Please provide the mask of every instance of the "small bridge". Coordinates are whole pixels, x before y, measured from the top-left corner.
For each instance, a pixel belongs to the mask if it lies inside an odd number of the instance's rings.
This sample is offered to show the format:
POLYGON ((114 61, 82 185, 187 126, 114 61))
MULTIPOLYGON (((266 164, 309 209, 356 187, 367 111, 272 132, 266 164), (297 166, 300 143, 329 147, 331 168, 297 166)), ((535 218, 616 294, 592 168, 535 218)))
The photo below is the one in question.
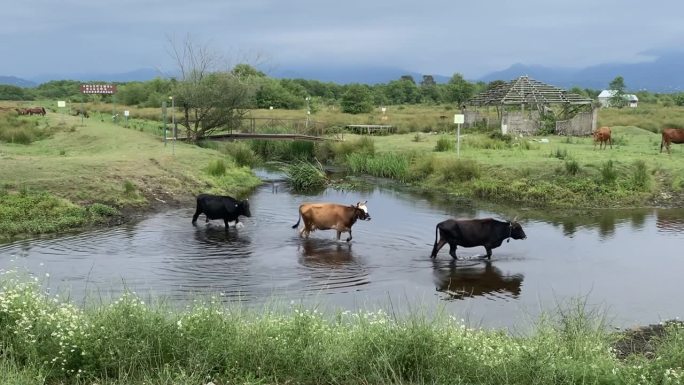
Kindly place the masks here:
MULTIPOLYGON (((204 136, 202 139, 222 141, 227 140, 242 140, 246 139, 269 140, 325 141, 331 140, 336 141, 343 140, 342 133, 333 130, 325 123, 318 121, 303 119, 283 119, 267 118, 247 117, 241 119, 239 127, 234 128, 229 131, 223 131, 204 136)), ((183 141, 187 141, 188 137, 179 137, 175 140, 183 141)))

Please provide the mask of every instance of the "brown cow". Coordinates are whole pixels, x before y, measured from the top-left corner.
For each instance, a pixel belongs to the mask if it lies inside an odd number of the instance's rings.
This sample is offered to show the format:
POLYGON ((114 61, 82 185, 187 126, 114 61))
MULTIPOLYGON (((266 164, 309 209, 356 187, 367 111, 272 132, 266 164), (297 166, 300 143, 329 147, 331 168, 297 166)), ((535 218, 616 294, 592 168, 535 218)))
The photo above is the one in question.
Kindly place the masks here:
POLYGON ((299 230, 300 236, 308 237, 311 231, 322 230, 335 229, 337 232, 337 240, 340 240, 341 232, 349 232, 349 236, 346 241, 349 242, 352 238, 352 226, 358 219, 367 220, 371 219, 366 206, 366 202, 359 202, 355 205, 344 205, 332 203, 305 203, 300 205, 299 210, 299 217, 298 222, 291 228, 297 228, 303 218, 304 222, 304 226, 299 230))
POLYGON ((599 150, 603 144, 603 148, 607 148, 607 143, 609 143, 612 150, 611 127, 600 127, 593 133, 594 149, 597 142, 599 143, 599 150))
POLYGON ((662 137, 660 149, 661 154, 664 146, 665 146, 669 154, 670 152, 670 143, 680 144, 684 143, 684 129, 674 128, 664 128, 662 131, 662 137))

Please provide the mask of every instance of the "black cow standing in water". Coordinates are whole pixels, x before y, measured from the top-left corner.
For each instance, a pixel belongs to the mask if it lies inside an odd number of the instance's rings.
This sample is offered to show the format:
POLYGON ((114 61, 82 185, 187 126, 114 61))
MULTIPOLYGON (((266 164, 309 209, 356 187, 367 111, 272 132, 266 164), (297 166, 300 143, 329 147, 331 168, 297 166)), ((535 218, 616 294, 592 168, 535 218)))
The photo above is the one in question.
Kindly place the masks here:
POLYGON ((510 238, 517 239, 525 239, 526 235, 523 230, 520 224, 515 221, 500 221, 490 218, 484 219, 467 219, 461 220, 449 219, 437 224, 435 234, 435 241, 431 255, 431 258, 435 258, 440 249, 448 242, 450 248, 449 253, 453 259, 457 259, 456 252, 457 246, 468 247, 484 246, 487 253, 486 255, 489 260, 492 254, 492 249, 499 247, 505 240, 510 238), (437 238, 439 232, 439 242, 437 238))
POLYGON ((237 227, 239 215, 251 217, 251 214, 248 200, 239 201, 229 196, 221 196, 206 194, 201 194, 197 196, 197 207, 192 219, 192 224, 195 225, 199 215, 204 213, 207 220, 223 219, 227 230, 229 226, 229 222, 235 221, 237 227))

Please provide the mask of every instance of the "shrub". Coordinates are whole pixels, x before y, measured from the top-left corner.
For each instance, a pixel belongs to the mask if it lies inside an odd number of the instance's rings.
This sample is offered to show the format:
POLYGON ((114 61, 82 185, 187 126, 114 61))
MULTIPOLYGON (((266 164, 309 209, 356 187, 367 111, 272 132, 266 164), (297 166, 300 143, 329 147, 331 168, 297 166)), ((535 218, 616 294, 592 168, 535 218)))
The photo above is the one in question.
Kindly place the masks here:
POLYGON ((577 175, 580 171, 580 167, 579 163, 575 160, 566 160, 565 163, 565 169, 568 174, 573 175, 577 175))
POLYGON ((562 160, 567 158, 568 154, 567 150, 565 149, 556 148, 550 155, 550 157, 554 157, 562 160))
POLYGON ((211 161, 207 167, 207 173, 210 175, 218 177, 221 176, 225 175, 227 168, 225 163, 223 159, 216 159, 218 160, 211 161))
POLYGON ((608 160, 608 161, 603 163, 600 168, 600 172, 602 179, 603 183, 608 184, 614 183, 617 178, 617 170, 615 169, 614 164, 612 160, 608 160))
POLYGON ((291 188, 295 191, 304 192, 309 192, 324 189, 327 184, 327 179, 322 167, 304 161, 300 161, 289 166, 286 170, 287 178, 291 188))
POLYGON ((124 193, 127 195, 131 195, 135 193, 136 189, 136 187, 131 181, 127 180, 125 181, 124 182, 124 193))
POLYGON ((636 160, 633 165, 632 178, 632 182, 633 186, 640 190, 645 188, 649 185, 650 178, 647 167, 645 161, 641 160, 636 160))
POLYGON ((94 203, 88 207, 88 209, 92 214, 104 217, 109 217, 118 214, 118 211, 114 208, 110 206, 104 204, 98 203, 94 203))
POLYGON ((468 159, 459 159, 452 158, 441 160, 436 167, 435 170, 445 182, 464 182, 479 178, 480 174, 480 166, 476 161, 468 159))
POLYGON ((248 144, 240 142, 234 142, 225 144, 221 151, 229 155, 234 159, 236 164, 240 166, 245 166, 252 167, 259 164, 260 160, 256 153, 252 150, 248 144))
POLYGON ((454 150, 456 146, 453 139, 447 136, 441 136, 438 140, 435 146, 434 151, 443 152, 448 151, 452 151, 454 150))

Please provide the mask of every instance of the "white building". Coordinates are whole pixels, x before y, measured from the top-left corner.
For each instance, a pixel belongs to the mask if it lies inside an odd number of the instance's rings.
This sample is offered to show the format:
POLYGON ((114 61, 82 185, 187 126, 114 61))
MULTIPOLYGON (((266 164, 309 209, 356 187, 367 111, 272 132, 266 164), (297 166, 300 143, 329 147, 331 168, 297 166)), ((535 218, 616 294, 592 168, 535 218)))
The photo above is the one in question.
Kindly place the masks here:
MULTIPOLYGON (((602 90, 598 97, 599 104, 603 107, 610 107, 611 103, 610 104, 611 99, 617 91, 613 90, 602 90)), ((638 97, 633 94, 624 94, 624 97, 627 103, 626 105, 629 107, 636 108, 638 104, 638 97)))

